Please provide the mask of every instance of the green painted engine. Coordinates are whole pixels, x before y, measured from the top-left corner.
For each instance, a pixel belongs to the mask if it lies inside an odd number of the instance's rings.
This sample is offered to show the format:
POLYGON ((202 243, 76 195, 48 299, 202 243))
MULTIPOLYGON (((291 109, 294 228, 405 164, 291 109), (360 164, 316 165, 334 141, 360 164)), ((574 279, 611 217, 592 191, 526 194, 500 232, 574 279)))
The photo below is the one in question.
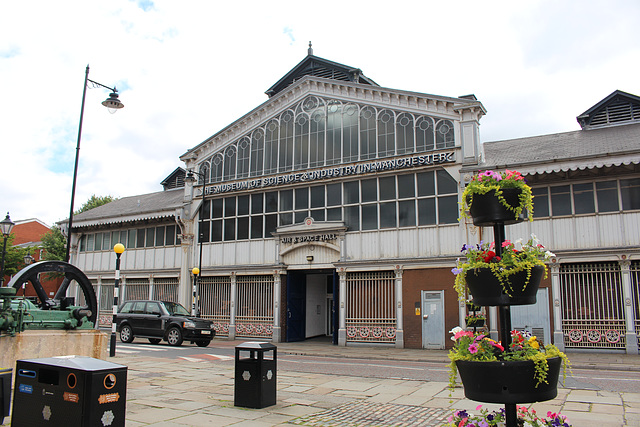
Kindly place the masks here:
POLYGON ((0 288, 0 334, 13 336, 17 333, 31 329, 93 329, 97 318, 97 301, 93 287, 84 273, 73 265, 59 261, 44 261, 29 266, 19 272, 9 283, 7 287, 0 288), (40 273, 57 273, 64 278, 54 297, 49 299, 39 280, 40 273), (74 304, 74 298, 65 296, 70 284, 76 282, 83 294, 83 299, 87 304, 80 306, 74 304), (35 301, 17 295, 17 291, 24 285, 33 287, 37 296, 35 301))

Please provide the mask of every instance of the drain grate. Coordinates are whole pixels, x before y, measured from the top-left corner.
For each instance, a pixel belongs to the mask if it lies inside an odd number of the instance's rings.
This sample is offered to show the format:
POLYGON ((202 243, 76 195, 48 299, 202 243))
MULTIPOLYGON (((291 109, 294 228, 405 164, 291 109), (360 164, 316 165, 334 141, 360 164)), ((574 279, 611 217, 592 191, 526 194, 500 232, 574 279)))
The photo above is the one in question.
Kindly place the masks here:
POLYGON ((333 409, 302 417, 289 422, 294 424, 312 426, 407 426, 443 426, 446 422, 446 418, 453 412, 449 409, 430 408, 418 406, 362 401, 356 401, 341 405, 333 409))

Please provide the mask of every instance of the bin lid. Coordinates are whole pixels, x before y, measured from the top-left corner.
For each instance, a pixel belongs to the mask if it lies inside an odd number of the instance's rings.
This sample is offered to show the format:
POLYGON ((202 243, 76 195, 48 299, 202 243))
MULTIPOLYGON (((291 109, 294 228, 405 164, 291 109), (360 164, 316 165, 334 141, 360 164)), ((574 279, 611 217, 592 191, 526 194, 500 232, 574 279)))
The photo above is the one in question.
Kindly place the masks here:
POLYGON ((69 355, 71 356, 59 356, 46 358, 26 359, 19 360, 16 362, 25 362, 43 365, 47 365, 80 370, 87 371, 97 371, 121 368, 126 368, 126 366, 117 364, 99 359, 83 356, 69 355))
POLYGON ((255 350, 273 350, 277 348, 276 346, 270 343, 266 342, 245 342, 241 344, 240 344, 235 347, 236 349, 255 350))

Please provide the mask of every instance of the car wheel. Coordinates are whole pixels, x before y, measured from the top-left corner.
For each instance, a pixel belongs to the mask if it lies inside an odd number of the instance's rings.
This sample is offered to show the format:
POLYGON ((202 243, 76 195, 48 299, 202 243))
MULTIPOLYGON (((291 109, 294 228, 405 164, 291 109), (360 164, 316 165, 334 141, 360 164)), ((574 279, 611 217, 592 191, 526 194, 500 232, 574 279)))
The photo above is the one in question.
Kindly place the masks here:
POLYGON ((149 341, 150 343, 155 345, 160 343, 161 341, 161 339, 149 338, 149 341))
POLYGON ((167 335, 167 340, 170 345, 175 346, 179 346, 182 344, 183 340, 182 334, 179 328, 175 327, 173 327, 168 330, 167 335))
POLYGON ((207 347, 209 345, 210 341, 206 340, 207 341, 197 341, 195 342, 198 347, 207 347))
POLYGON ((120 331, 120 338, 123 343, 130 343, 133 341, 134 337, 133 332, 130 326, 128 325, 123 325, 120 331))

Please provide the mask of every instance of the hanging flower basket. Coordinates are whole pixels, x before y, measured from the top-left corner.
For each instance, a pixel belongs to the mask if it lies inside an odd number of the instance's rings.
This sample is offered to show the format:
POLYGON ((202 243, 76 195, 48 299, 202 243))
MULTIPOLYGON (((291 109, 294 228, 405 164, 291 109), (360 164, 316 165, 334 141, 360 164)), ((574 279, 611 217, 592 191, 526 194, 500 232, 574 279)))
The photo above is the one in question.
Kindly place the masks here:
POLYGON ((520 173, 516 171, 497 172, 488 170, 479 173, 473 177, 471 181, 465 188, 462 195, 461 210, 461 218, 472 218, 474 225, 479 226, 492 226, 498 224, 508 225, 520 222, 529 217, 529 221, 533 219, 533 198, 531 190, 520 173))
POLYGON ((529 360, 515 361, 496 361, 492 362, 459 360, 455 362, 464 387, 465 396, 469 399, 482 402, 493 403, 530 403, 551 400, 557 396, 557 386, 562 359, 557 357, 547 359, 548 369, 546 381, 536 385, 534 361, 529 360))
POLYGON ((471 301, 466 301, 466 305, 467 309, 469 312, 473 312, 480 311, 481 309, 481 307, 477 305, 476 305, 471 301))
POLYGON ((512 188, 501 190, 501 197, 499 197, 493 192, 489 192, 485 194, 477 194, 473 196, 473 203, 470 207, 470 212, 474 225, 479 227, 490 226, 501 223, 505 225, 510 225, 524 221, 527 217, 527 210, 521 210, 518 215, 515 213, 521 203, 520 198, 522 193, 522 189, 512 188))
POLYGON ((481 268, 468 271, 466 275, 466 282, 470 293, 473 297, 474 304, 486 306, 527 305, 536 303, 536 295, 541 281, 545 273, 545 266, 536 265, 530 268, 522 270, 501 278, 496 276, 490 268, 481 268))
POLYGON ((473 327, 477 328, 479 327, 483 327, 485 323, 485 318, 483 317, 470 317, 468 316, 465 320, 467 327, 473 327))

